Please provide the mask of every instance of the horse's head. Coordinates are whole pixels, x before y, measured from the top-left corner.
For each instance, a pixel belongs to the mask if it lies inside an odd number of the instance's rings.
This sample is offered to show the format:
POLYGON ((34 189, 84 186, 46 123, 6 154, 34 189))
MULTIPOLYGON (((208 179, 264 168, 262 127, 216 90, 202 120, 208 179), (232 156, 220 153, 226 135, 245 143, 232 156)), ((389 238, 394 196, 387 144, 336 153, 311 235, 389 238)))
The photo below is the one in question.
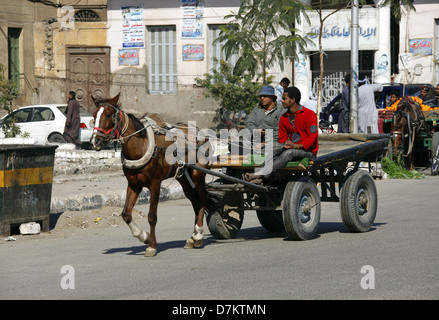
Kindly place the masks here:
POLYGON ((92 139, 93 149, 98 151, 102 149, 111 139, 118 138, 120 131, 121 116, 120 115, 121 111, 118 104, 119 100, 119 94, 114 97, 110 99, 104 99, 96 98, 92 96, 91 97, 96 107, 96 109, 93 115, 95 124, 94 125, 93 135, 92 139))

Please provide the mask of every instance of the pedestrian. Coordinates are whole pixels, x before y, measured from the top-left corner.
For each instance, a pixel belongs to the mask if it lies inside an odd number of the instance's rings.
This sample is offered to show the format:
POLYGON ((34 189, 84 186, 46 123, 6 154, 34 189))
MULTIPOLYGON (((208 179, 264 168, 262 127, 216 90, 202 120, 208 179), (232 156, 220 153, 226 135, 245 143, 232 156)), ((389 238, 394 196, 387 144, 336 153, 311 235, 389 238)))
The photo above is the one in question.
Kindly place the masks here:
POLYGON ((346 74, 345 79, 344 78, 346 85, 343 89, 341 95, 340 112, 338 120, 338 127, 337 132, 340 133, 349 133, 350 115, 350 74, 346 74))
POLYGON ((367 79, 359 80, 358 97, 358 133, 370 133, 377 134, 379 133, 378 126, 378 112, 376 107, 375 96, 375 92, 381 92, 383 89, 383 85, 378 83, 376 84, 367 84, 367 79))
POLYGON ((282 103, 282 96, 284 91, 290 84, 290 80, 286 77, 284 77, 275 88, 275 94, 277 98, 276 100, 279 105, 283 104, 282 103))
POLYGON ((66 110, 66 119, 64 131, 63 135, 66 142, 71 143, 75 145, 77 149, 81 149, 81 143, 79 139, 80 122, 80 118, 79 114, 80 106, 76 99, 76 95, 74 91, 70 91, 68 95, 69 101, 66 110))
POLYGON ((279 146, 274 148, 270 155, 268 155, 262 168, 257 173, 245 173, 244 180, 258 184, 269 178, 278 170, 284 167, 289 162, 293 160, 302 160, 305 158, 312 159, 316 156, 318 149, 318 134, 317 117, 315 113, 300 104, 301 94, 299 89, 295 87, 287 87, 284 92, 282 102, 287 111, 282 115, 279 121, 279 146))

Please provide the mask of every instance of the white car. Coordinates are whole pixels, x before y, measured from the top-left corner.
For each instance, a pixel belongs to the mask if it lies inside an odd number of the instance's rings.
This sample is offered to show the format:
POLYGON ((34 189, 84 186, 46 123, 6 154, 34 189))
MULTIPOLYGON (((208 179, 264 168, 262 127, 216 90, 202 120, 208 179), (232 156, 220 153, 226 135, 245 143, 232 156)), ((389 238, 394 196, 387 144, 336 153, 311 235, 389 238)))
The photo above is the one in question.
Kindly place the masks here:
MULTIPOLYGON (((44 105, 33 105, 19 108, 14 110, 12 114, 9 114, 0 119, 0 127, 6 122, 11 121, 12 116, 14 117, 17 127, 18 125, 21 129, 22 134, 29 133, 29 137, 34 139, 36 144, 57 143, 66 143, 63 134, 66 118, 65 114, 66 112, 67 104, 48 104, 44 105)), ((84 144, 82 146, 89 145, 93 130, 90 126, 90 121, 94 117, 82 109, 80 109, 80 141, 84 144)), ((3 130, 0 130, 0 139, 5 137, 3 130)))

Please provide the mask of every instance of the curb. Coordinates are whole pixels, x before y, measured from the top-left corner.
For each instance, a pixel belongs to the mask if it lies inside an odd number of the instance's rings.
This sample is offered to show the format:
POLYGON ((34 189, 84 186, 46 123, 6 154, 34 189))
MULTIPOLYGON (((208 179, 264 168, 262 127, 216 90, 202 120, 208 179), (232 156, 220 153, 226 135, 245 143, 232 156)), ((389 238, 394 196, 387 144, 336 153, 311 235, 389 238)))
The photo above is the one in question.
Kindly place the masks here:
MULTIPOLYGON (((107 206, 123 207, 125 203, 126 191, 119 191, 100 194, 99 193, 93 194, 81 194, 65 197, 52 197, 51 202, 50 213, 60 213, 66 211, 78 211, 96 209, 107 206)), ((171 186, 168 188, 161 188, 159 201, 175 200, 185 198, 182 188, 179 186, 171 186)), ((150 193, 148 189, 144 189, 140 194, 135 205, 148 204, 150 201, 150 193)))
MULTIPOLYGON (((117 153, 113 150, 103 150, 98 152, 93 150, 75 150, 75 146, 71 144, 63 144, 58 147, 55 152, 54 173, 54 179, 59 183, 63 183, 71 181, 91 181, 89 174, 93 175, 99 173, 111 176, 118 172, 122 173, 122 166, 119 147, 117 153)), ((98 193, 81 193, 72 195, 51 197, 50 213, 60 213, 66 211, 78 211, 96 209, 106 206, 123 207, 125 203, 126 193, 125 185, 123 189, 98 193)), ((175 200, 186 198, 180 184, 176 181, 165 180, 160 192, 159 201, 175 200)), ((137 200, 136 205, 143 204, 148 204, 150 201, 150 193, 148 189, 144 187, 137 200)))

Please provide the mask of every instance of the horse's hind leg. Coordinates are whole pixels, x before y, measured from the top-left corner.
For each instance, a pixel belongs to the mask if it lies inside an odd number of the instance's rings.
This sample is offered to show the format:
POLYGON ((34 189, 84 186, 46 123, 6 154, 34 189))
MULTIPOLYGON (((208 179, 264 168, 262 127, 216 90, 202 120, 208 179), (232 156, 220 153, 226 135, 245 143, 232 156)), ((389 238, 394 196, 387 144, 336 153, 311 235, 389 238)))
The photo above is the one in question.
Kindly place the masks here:
POLYGON ((198 198, 198 210, 194 213, 196 214, 195 219, 194 233, 192 237, 194 239, 194 243, 195 247, 201 247, 203 243, 204 234, 203 233, 204 213, 207 206, 207 192, 205 184, 205 174, 199 171, 194 171, 193 176, 193 180, 196 187, 198 198))
POLYGON ((122 217, 129 227, 133 236, 139 239, 142 243, 148 244, 150 236, 147 232, 139 228, 132 218, 132 211, 137 200, 139 193, 140 195, 141 190, 135 190, 128 186, 127 191, 125 203, 122 213, 122 217))
POLYGON ((186 242, 184 249, 191 249, 195 247, 202 247, 204 239, 203 223, 204 221, 204 210, 207 204, 207 192, 205 188, 204 179, 204 173, 201 180, 199 175, 193 174, 193 181, 195 185, 195 189, 193 189, 191 185, 185 177, 181 178, 179 181, 187 198, 190 200, 195 213, 195 219, 194 230, 192 236, 186 242))

